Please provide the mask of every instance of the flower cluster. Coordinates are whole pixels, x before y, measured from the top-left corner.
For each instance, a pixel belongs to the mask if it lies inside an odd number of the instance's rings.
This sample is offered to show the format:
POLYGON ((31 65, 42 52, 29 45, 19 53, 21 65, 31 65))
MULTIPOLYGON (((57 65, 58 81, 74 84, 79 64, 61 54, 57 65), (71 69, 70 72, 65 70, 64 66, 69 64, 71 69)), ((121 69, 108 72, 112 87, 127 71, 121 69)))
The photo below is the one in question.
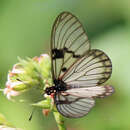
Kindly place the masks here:
MULTIPOLYGON (((44 92, 47 86, 48 87, 49 87, 53 85, 51 70, 51 62, 50 57, 46 54, 42 54, 40 57, 28 58, 25 60, 19 58, 19 62, 13 66, 12 70, 10 71, 9 71, 7 80, 6 84, 6 88, 4 89, 4 93, 9 100, 14 100, 11 98, 17 96, 26 91, 29 90, 34 87, 39 90, 40 90, 41 93, 39 94, 44 94, 43 98, 41 101, 36 102, 32 104, 31 105, 35 107, 39 107, 43 109, 42 111, 43 115, 47 116, 51 111, 52 111, 56 120, 58 127, 61 128, 65 129, 64 123, 64 119, 57 110, 55 105, 54 104, 54 100, 52 96, 45 95, 44 92)), ((11 128, 9 127, 11 126, 1 125, 0 128, 0 130, 19 130, 21 129, 11 128)), ((29 119, 30 121, 32 117, 32 114, 29 119)))
POLYGON ((25 73, 23 69, 21 68, 19 64, 15 64, 13 67, 12 71, 9 71, 6 84, 6 88, 4 89, 4 93, 10 101, 11 97, 12 96, 16 96, 20 94, 20 92, 15 90, 15 86, 16 87, 20 86, 18 87, 23 86, 24 86, 24 83, 17 79, 17 77, 20 73, 21 74, 25 73))
POLYGON ((51 62, 50 57, 46 54, 42 54, 40 57, 28 58, 25 60, 19 58, 19 63, 18 63, 14 65, 12 70, 10 71, 9 71, 6 84, 6 88, 4 89, 4 93, 10 101, 12 98, 10 97, 14 96, 17 96, 21 94, 23 92, 33 87, 36 87, 41 90, 44 91, 45 88, 49 86, 52 82, 51 77, 51 70, 50 72, 51 66, 51 62))

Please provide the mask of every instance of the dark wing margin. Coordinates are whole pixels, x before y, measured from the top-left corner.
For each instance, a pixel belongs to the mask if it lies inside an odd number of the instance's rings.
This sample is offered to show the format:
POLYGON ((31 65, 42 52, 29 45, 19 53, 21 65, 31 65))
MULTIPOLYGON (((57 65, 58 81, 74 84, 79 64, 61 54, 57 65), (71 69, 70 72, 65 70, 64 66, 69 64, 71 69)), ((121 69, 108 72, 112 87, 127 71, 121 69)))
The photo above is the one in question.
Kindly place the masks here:
POLYGON ((80 98, 76 96, 68 95, 56 94, 54 99, 58 112, 62 115, 68 118, 79 118, 84 116, 88 114, 88 113, 95 104, 95 100, 92 98, 80 98))
POLYGON ((51 39, 51 51, 52 65, 52 69, 53 79, 56 79, 62 75, 69 67, 72 64, 78 59, 85 55, 90 49, 90 45, 88 39, 88 38, 82 25, 78 19, 72 14, 68 12, 62 12, 56 19, 54 23, 52 28, 51 39))
POLYGON ((97 86, 103 83, 108 80, 111 75, 112 71, 112 65, 111 61, 107 55, 102 51, 97 49, 92 49, 89 53, 75 62, 61 78, 64 82, 76 88, 79 87, 91 87, 97 86))

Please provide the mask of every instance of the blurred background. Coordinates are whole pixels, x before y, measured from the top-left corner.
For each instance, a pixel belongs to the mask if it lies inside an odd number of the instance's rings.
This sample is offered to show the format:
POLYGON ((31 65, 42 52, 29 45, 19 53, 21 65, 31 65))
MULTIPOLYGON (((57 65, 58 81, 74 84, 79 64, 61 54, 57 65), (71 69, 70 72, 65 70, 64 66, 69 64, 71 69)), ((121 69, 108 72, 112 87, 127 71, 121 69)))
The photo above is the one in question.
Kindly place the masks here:
MULTIPOLYGON (((113 72, 110 80, 105 84, 110 84, 114 86, 116 92, 110 97, 103 99, 97 100, 96 105, 89 114, 85 117, 78 119, 66 119, 66 123, 68 130, 130 130, 130 79, 130 27, 130 1, 128 0, 87 0, 43 0, 21 0, 0 0, 0 87, 4 89, 4 83, 6 82, 8 70, 10 70, 14 64, 18 62, 17 57, 20 56, 21 58, 38 56, 42 53, 49 53, 50 36, 52 25, 57 15, 63 11, 69 11, 78 17, 81 22, 84 26, 90 40, 92 48, 96 48, 102 50, 111 58, 113 66, 113 72)), ((55 121, 52 114, 45 118, 42 114, 41 109, 37 109, 35 113, 31 122, 28 121, 32 108, 27 104, 9 102, 4 95, 0 92, 0 113, 4 114, 8 121, 17 127, 26 130, 56 130, 57 128, 55 121)))

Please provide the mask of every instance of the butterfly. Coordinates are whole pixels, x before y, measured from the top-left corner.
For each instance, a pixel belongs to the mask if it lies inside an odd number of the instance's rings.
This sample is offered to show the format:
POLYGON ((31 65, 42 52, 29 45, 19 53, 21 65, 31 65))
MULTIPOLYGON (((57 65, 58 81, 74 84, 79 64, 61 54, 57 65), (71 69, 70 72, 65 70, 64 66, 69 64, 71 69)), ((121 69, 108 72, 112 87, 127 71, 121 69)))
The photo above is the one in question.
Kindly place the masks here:
POLYGON ((100 85, 109 79, 111 75, 112 71, 112 65, 111 61, 107 55, 102 51, 97 49, 91 49, 89 41, 84 29, 78 18, 69 12, 61 12, 63 13, 59 14, 54 23, 52 28, 51 37, 51 52, 52 70, 53 86, 51 87, 46 88, 45 93, 48 95, 53 95, 54 99, 54 105, 55 103, 57 109, 60 114, 68 118, 77 118, 82 117, 88 114, 88 113, 95 104, 95 98, 102 98, 111 95, 114 91, 113 87, 108 85, 100 85))

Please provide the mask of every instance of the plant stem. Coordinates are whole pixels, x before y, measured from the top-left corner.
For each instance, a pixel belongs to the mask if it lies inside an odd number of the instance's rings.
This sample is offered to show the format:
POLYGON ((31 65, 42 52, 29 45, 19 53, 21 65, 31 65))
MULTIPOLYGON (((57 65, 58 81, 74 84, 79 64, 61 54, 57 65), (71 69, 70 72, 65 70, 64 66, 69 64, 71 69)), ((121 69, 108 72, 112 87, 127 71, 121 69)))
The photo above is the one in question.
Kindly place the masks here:
POLYGON ((59 129, 60 130, 66 130, 66 129, 64 122, 64 118, 58 113, 60 112, 53 112, 57 125, 59 129))

